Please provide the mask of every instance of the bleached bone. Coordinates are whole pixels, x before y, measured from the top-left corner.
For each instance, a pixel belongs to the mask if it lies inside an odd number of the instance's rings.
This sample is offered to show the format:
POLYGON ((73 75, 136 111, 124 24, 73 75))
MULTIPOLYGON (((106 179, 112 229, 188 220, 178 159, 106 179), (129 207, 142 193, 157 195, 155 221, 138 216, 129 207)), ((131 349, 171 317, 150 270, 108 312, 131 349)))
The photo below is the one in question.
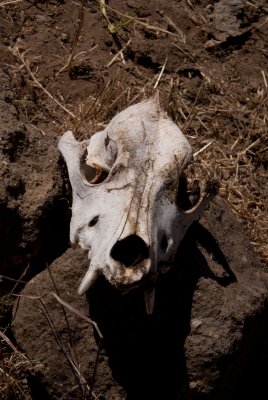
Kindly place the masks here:
MULTIPOLYGON (((59 148, 66 161, 73 194, 72 216, 70 230, 70 239, 72 243, 77 243, 84 249, 88 251, 90 262, 89 268, 78 289, 79 294, 85 293, 101 273, 113 284, 120 288, 127 288, 143 281, 148 274, 157 274, 160 266, 171 267, 178 246, 192 222, 198 218, 215 193, 207 191, 192 209, 184 211, 177 206, 178 183, 183 170, 192 160, 192 149, 189 143, 178 127, 160 108, 158 94, 154 97, 130 107, 115 116, 103 131, 94 134, 90 139, 80 142, 76 141, 71 131, 64 133, 59 142, 59 148)), ((152 313, 154 302, 154 289, 145 292, 147 311, 152 313)))

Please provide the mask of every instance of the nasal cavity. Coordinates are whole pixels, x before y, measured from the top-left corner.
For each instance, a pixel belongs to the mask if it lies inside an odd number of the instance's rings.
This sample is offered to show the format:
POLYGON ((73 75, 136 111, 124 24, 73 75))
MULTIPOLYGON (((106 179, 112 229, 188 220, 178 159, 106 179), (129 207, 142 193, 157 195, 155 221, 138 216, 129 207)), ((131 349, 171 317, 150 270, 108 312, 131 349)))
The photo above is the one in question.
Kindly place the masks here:
POLYGON ((145 242, 138 236, 134 235, 130 235, 124 239, 117 242, 113 247, 110 254, 113 259, 125 265, 125 267, 131 267, 136 266, 143 260, 149 258, 149 249, 145 242))

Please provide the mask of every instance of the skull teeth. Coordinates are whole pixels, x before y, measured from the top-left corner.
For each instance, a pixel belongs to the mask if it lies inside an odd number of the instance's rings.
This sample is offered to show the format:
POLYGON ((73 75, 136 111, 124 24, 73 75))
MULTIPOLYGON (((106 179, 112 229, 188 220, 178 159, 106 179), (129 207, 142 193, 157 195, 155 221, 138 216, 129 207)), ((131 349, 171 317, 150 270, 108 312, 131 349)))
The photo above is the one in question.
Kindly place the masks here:
POLYGON ((154 310, 155 298, 155 288, 149 288, 151 289, 147 289, 144 293, 144 295, 146 310, 147 314, 152 314, 154 310))
POLYGON ((99 271, 96 269, 92 267, 90 267, 83 279, 78 289, 78 293, 79 295, 83 295, 94 283, 99 275, 99 271))

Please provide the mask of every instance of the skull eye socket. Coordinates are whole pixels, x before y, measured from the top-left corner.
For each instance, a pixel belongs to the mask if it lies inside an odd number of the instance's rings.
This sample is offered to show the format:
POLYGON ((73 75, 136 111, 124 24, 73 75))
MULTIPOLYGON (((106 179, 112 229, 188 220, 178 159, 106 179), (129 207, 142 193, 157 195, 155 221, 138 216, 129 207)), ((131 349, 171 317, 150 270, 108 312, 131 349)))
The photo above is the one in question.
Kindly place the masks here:
POLYGON ((108 172, 103 170, 99 167, 98 166, 95 168, 88 166, 90 169, 91 170, 90 173, 91 180, 87 181, 91 184, 97 184, 101 183, 107 178, 108 174, 108 172))
POLYGON ((107 177, 109 173, 106 171, 97 166, 95 168, 90 166, 86 164, 84 164, 83 170, 81 169, 82 174, 85 179, 87 183, 95 185, 98 184, 102 183, 107 177))
POLYGON ((84 183, 87 184, 96 185, 101 183, 106 179, 109 174, 110 173, 97 165, 95 166, 91 166, 86 163, 86 157, 87 153, 86 150, 85 150, 80 160, 80 169, 81 177, 84 183))
POLYGON ((196 180, 189 185, 185 175, 183 174, 182 174, 179 180, 179 186, 177 200, 177 204, 180 209, 184 211, 190 210, 193 207, 198 203, 200 196, 200 189, 196 180))

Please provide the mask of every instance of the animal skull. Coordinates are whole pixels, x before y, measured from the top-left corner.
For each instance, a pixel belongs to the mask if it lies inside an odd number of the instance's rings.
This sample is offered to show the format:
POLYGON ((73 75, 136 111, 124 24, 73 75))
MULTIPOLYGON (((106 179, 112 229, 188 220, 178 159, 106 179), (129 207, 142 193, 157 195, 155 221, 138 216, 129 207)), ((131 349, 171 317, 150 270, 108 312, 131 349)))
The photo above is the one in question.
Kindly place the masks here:
MULTIPOLYGON (((76 141, 71 131, 65 132, 59 142, 59 148, 66 161, 73 194, 72 216, 70 230, 70 239, 72 243, 77 243, 84 249, 88 251, 90 262, 89 268, 78 289, 79 294, 85 293, 100 274, 104 275, 108 281, 120 288, 127 288, 136 283, 143 281, 148 274, 156 274, 161 265, 171 266, 179 244, 192 222, 197 219, 213 195, 206 193, 192 209, 185 211, 179 209, 176 201, 177 197, 179 179, 184 169, 192 161, 192 150, 189 143, 176 124, 160 109, 158 94, 148 100, 129 107, 113 118, 103 131, 94 134, 90 139, 80 142, 76 141)), ((145 295, 147 311, 152 313, 154 302, 154 290, 146 290, 145 295)))

